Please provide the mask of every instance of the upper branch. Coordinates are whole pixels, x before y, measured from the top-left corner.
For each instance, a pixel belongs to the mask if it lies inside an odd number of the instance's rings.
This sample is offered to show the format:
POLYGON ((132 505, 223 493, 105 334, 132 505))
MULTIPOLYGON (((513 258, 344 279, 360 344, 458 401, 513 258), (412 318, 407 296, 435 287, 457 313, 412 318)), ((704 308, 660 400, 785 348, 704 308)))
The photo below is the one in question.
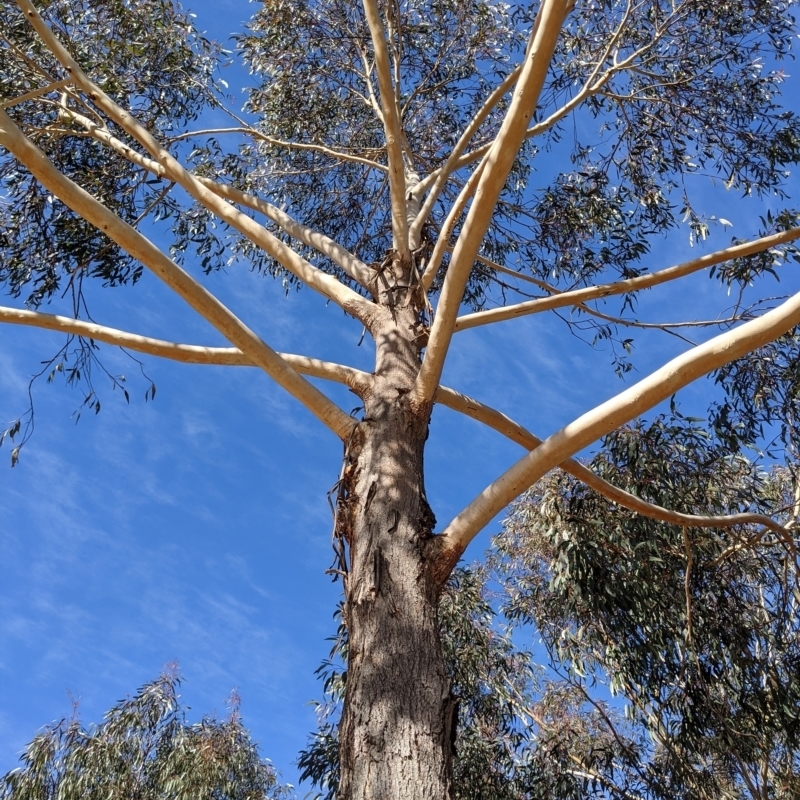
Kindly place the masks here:
POLYGON ((800 323, 800 292, 769 313, 735 329, 719 335, 674 359, 625 391, 596 407, 553 434, 538 447, 515 464, 491 484, 451 521, 443 533, 443 547, 452 553, 462 552, 474 536, 502 509, 550 470, 594 441, 657 404, 694 380, 766 344, 800 323))
POLYGON ((455 321, 456 331, 558 308, 580 305, 590 300, 636 291, 668 282, 733 259, 749 256, 800 238, 800 226, 785 231, 767 236, 745 243, 735 245, 650 274, 615 282, 560 293, 551 297, 541 298, 500 308, 463 315, 455 321))
POLYGON ((269 136, 249 126, 243 125, 239 127, 210 129, 187 132, 170 138, 172 142, 196 136, 223 134, 229 133, 234 134, 245 134, 257 139, 282 148, 312 151, 326 155, 333 159, 358 163, 383 172, 388 172, 387 167, 371 159, 337 150, 320 144, 289 141, 269 136))
MULTIPOLYGON (((199 182, 221 197, 259 212, 277 224, 294 239, 313 248, 329 258, 362 286, 368 289, 374 276, 369 267, 347 250, 329 237, 298 222, 285 212, 261 198, 205 177, 196 177, 199 182)), ((139 153, 111 134, 109 130, 98 125, 87 117, 65 107, 61 111, 61 117, 79 123, 92 138, 105 144, 126 159, 160 177, 166 176, 165 170, 158 162, 139 153)))
POLYGON ((144 236, 118 217, 90 194, 61 173, 33 143, 28 140, 4 111, 0 109, 0 144, 8 149, 33 175, 52 194, 152 271, 230 341, 252 358, 254 362, 304 405, 328 427, 345 440, 356 423, 315 387, 303 378, 223 304, 144 236))
POLYGON ((87 76, 43 20, 29 0, 16 0, 30 23, 48 48, 79 87, 97 107, 145 148, 164 170, 164 175, 178 184, 197 201, 270 255, 295 276, 360 319, 367 314, 371 303, 333 277, 321 271, 306 261, 262 226, 206 187, 177 161, 133 115, 120 107, 94 83, 87 76))
POLYGON ((362 261, 328 236, 298 222, 285 212, 262 198, 247 193, 225 184, 206 178, 198 178, 202 183, 221 197, 259 212, 277 224, 293 238, 313 248, 329 258, 347 274, 368 290, 374 278, 374 272, 362 261))
MULTIPOLYGON (((579 480, 601 495, 625 508, 646 517, 670 524, 691 527, 726 528, 748 524, 762 525, 784 537, 787 533, 786 529, 768 516, 754 513, 739 513, 727 515, 701 515, 678 512, 647 501, 610 483, 576 460, 568 458, 557 466, 579 480)), ((439 403, 485 424, 530 451, 540 446, 543 441, 499 411, 446 387, 439 387, 435 400, 439 403)))
POLYGON ((391 64, 381 19, 376 0, 363 0, 366 19, 370 30, 375 56, 375 66, 381 100, 382 118, 385 130, 392 213, 392 223, 394 246, 403 260, 407 260, 409 256, 408 222, 406 215, 405 169, 403 159, 403 135, 392 77, 391 64))
POLYGON ((531 44, 511 103, 499 132, 489 152, 475 193, 475 197, 456 243, 442 290, 423 363, 410 399, 413 405, 421 406, 431 401, 438 385, 453 332, 456 318, 470 271, 494 212, 497 201, 525 136, 528 124, 537 104, 561 29, 572 4, 570 0, 544 0, 539 10, 531 36, 531 44))
POLYGON ((463 152, 486 118, 515 83, 521 71, 520 65, 511 72, 491 94, 467 126, 453 149, 444 165, 419 182, 414 190, 416 196, 420 197, 431 187, 424 203, 410 229, 409 236, 413 240, 417 237, 428 218, 440 194, 452 173, 457 167, 458 161, 463 152))
MULTIPOLYGON (((34 327, 66 333, 125 348, 133 351, 188 364, 257 367, 256 361, 237 348, 213 347, 176 343, 144 336, 73 318, 0 306, 0 322, 34 327)), ((293 354, 279 353, 280 357, 299 373, 344 384, 358 394, 368 388, 371 378, 369 374, 348 366, 293 354)))
POLYGON ((448 251, 452 252, 452 248, 449 242, 452 231, 465 206, 474 193, 480 179, 486 162, 482 162, 473 172, 460 191, 447 216, 442 226, 437 241, 421 279, 422 288, 427 292, 430 288, 441 264, 444 253, 448 251))

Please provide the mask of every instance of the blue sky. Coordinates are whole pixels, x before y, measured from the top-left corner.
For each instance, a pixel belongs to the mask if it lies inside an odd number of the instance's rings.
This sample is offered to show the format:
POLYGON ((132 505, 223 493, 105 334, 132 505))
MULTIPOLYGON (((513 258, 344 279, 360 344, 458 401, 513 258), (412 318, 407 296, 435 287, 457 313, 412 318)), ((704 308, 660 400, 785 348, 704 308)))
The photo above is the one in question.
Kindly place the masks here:
MULTIPOLYGON (((294 761, 315 721, 309 701, 321 694, 312 671, 328 653, 339 586, 323 574, 332 561, 327 493, 338 477, 342 446, 315 419, 255 369, 188 366, 147 358, 144 367, 157 386, 156 400, 146 403, 137 363, 105 346, 101 352, 110 371, 126 375, 132 401, 126 405, 119 392, 102 392, 103 411, 74 423, 71 414, 82 402, 82 392, 40 382, 35 389, 36 432, 15 469, 8 469, 8 449, 0 451, 0 775, 14 766, 20 752, 40 726, 70 713, 74 698, 85 721, 95 721, 116 701, 158 674, 167 662, 178 661, 185 679, 183 697, 196 715, 223 710, 231 689, 239 689, 245 722, 287 780, 296 781, 294 761)), ((443 382, 501 409, 542 436, 625 387, 610 367, 610 354, 577 341, 556 317, 540 316, 467 331, 456 336, 443 382)), ((236 266, 202 280, 273 347, 370 369, 371 351, 367 340, 359 348, 360 326, 307 289, 285 295, 280 285, 236 266)), ((446 409, 436 408, 426 458, 428 495, 441 526, 522 453, 515 445, 446 409)), ((91 291, 90 303, 97 322, 157 337, 202 344, 224 344, 217 333, 147 274, 136 288, 91 291)), ((25 411, 29 376, 61 346, 58 334, 0 325, 0 424, 25 411)), ((641 298, 640 317, 708 318, 730 302, 706 276, 699 276, 679 290, 661 290, 641 298)), ((191 3, 201 27, 220 40, 253 10, 244 0, 205 2, 191 3)), ((637 338, 634 380, 686 348, 677 338, 656 334, 637 338)), ((728 243, 731 231, 719 232, 701 247, 689 248, 686 234, 655 249, 649 264, 656 269, 728 243)), ((713 193, 737 237, 751 235, 758 224, 752 205, 713 193)), ((686 408, 702 408, 710 385, 704 380, 685 394, 686 408)), ((358 399, 341 388, 325 387, 348 412, 358 399)), ((467 557, 478 558, 497 522, 473 546, 467 557)))

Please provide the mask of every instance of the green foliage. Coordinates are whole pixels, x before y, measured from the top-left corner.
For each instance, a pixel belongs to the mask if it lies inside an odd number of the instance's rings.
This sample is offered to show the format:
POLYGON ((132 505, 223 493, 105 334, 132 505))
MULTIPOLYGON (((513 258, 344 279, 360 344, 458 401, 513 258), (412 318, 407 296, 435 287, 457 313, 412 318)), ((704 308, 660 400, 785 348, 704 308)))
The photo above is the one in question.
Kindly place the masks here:
MULTIPOLYGON (((508 182, 483 248, 488 257, 518 256, 522 270, 570 284, 585 282, 606 270, 630 278, 653 238, 684 221, 694 236, 705 238, 710 224, 685 178, 707 174, 749 193, 780 192, 786 165, 796 163, 800 154, 800 124, 779 102, 783 72, 771 67, 789 53, 794 22, 785 3, 703 1, 674 4, 651 0, 628 9, 625 2, 578 3, 566 23, 535 120, 547 120, 590 78, 618 27, 613 54, 618 63, 635 53, 631 70, 620 70, 587 99, 575 125, 554 125, 526 145, 508 182), (556 151, 575 167, 558 172, 540 154, 556 151), (538 190, 530 184, 533 169, 542 171, 538 190)), ((339 161, 323 153, 281 146, 280 141, 304 141, 383 163, 383 132, 366 95, 365 62, 369 68, 371 45, 360 9, 341 0, 299 3, 264 2, 239 44, 258 81, 247 107, 259 118, 258 130, 275 140, 244 149, 239 174, 253 189, 272 194, 311 225, 325 231, 369 261, 381 259, 390 245, 388 189, 384 173, 363 164, 339 161)), ((388 5, 390 46, 400 59, 400 102, 412 167, 423 175, 443 165, 459 135, 492 88, 517 63, 532 11, 526 3, 412 1, 388 5)), ((502 102, 481 126, 468 150, 492 141, 505 106, 502 102)), ((486 272, 475 270, 465 301, 478 308, 486 301, 486 272)), ((434 227, 443 220, 447 205, 440 203, 431 221, 434 227)), ((442 198, 451 203, 461 179, 442 198)))
MULTIPOLYGON (((790 57, 794 23, 789 2, 689 0, 599 1, 576 4, 565 24, 533 122, 542 129, 524 144, 502 194, 481 252, 564 288, 638 274, 652 243, 674 228, 685 225, 693 239, 707 238, 718 219, 703 208, 703 178, 754 195, 783 194, 788 168, 800 159, 800 122, 781 105, 782 60, 790 57), (574 111, 563 111, 583 87, 590 87, 574 111)), ((340 0, 262 0, 237 43, 253 79, 243 117, 224 108, 213 74, 225 53, 197 33, 190 16, 169 0, 128 1, 52 0, 43 7, 44 17, 98 83, 198 173, 261 195, 311 227, 324 232, 368 262, 382 261, 392 242, 383 127, 372 96, 377 93, 371 41, 360 5, 340 0), (191 135, 188 124, 210 107, 254 128, 256 135, 191 135)), ((521 60, 535 9, 530 4, 477 0, 405 0, 381 4, 395 73, 407 168, 423 177, 443 166, 462 132, 493 89, 521 60)), ((56 91, 11 107, 12 116, 60 168, 128 222, 159 222, 175 257, 211 272, 240 259, 290 285, 294 280, 272 258, 202 208, 97 143, 64 114, 63 104, 134 144, 89 101, 70 92, 60 98, 56 91)), ((110 285, 136 281, 142 268, 50 196, 8 157, 0 157, 0 181, 10 210, 0 228, 0 281, 34 307, 65 290, 72 292, 75 315, 86 316, 80 284, 87 275, 110 285)), ((5 29, 0 39, 2 99, 13 98, 64 76, 10 0, 0 0, 5 29)), ((718 271, 724 281, 745 285, 754 275, 773 271, 796 251, 790 247, 741 260, 718 271)), ((422 259, 467 175, 464 168, 453 173, 424 229, 422 259)), ((464 304, 479 309, 495 299, 499 277, 484 265, 472 270, 464 304)), ((470 153, 494 140, 509 99, 505 98, 489 113, 466 148, 470 153)), ((291 243, 318 266, 349 281, 324 255, 291 243)), ((797 216, 787 210, 764 222, 767 230, 786 228, 797 216)), ((616 346, 615 328, 590 319, 581 321, 616 346)), ((620 376, 632 368, 627 356, 616 354, 614 364, 620 376)), ((630 351, 632 338, 617 343, 630 351)))
POLYGON ((749 524, 727 529, 674 527, 626 511, 565 475, 557 474, 539 483, 516 506, 497 542, 502 556, 498 564, 508 594, 503 611, 519 623, 534 625, 551 657, 576 685, 587 688, 602 680, 626 705, 626 716, 654 742, 644 766, 649 796, 712 798, 745 792, 753 797, 794 798, 800 782, 800 604, 791 475, 783 468, 764 473, 708 436, 696 423, 674 414, 614 432, 591 465, 593 471, 645 499, 676 510, 704 514, 763 511, 784 519, 789 525, 788 538, 749 524), (772 794, 756 794, 759 785, 772 794))
MULTIPOLYGON (((39 5, 42 16, 93 80, 118 103, 129 109, 159 138, 170 137, 197 118, 212 98, 211 78, 218 56, 216 48, 196 31, 189 16, 170 0, 53 0, 39 5)), ((76 314, 83 311, 80 300, 80 283, 85 276, 98 278, 106 285, 113 286, 138 280, 143 267, 113 244, 108 238, 47 193, 8 153, 0 154, 0 177, 6 206, 0 222, 0 280, 15 297, 24 294, 27 305, 37 306, 65 288, 73 290, 76 314)), ((43 99, 12 106, 8 112, 63 173, 79 184, 126 221, 135 225, 145 216, 156 220, 174 214, 179 206, 168 195, 169 184, 142 172, 128 161, 114 156, 63 115, 67 107, 87 117, 133 147, 133 141, 112 123, 107 123, 90 104, 69 91, 56 101, 52 92, 43 99)), ((10 100, 64 78, 63 70, 45 48, 13 0, 0 0, 3 28, 0 38, 0 101, 10 100)))
POLYGON ((773 446, 777 438, 789 458, 796 463, 800 449, 800 431, 798 427, 798 413, 800 409, 800 330, 795 329, 742 358, 728 364, 716 373, 716 382, 725 390, 725 399, 712 408, 712 420, 718 435, 735 448, 743 445, 754 447, 766 438, 770 449, 779 449, 773 446))
POLYGON ((34 738, 22 757, 23 765, 4 777, 0 786, 0 797, 4 800, 198 800, 277 800, 288 795, 288 789, 279 785, 274 768, 259 756, 255 745, 241 723, 235 698, 228 718, 220 721, 210 717, 192 725, 187 722, 177 694, 179 681, 173 674, 166 674, 139 689, 135 696, 120 702, 106 714, 103 722, 86 730, 77 719, 64 720, 45 729, 34 738))

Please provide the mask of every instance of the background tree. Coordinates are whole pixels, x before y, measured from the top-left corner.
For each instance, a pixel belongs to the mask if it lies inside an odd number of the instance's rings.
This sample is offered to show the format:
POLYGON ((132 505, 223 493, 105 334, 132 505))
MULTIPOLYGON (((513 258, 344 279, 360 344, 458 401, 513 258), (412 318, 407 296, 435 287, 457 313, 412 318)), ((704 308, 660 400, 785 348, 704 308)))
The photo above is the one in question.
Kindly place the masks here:
POLYGON ((222 721, 207 716, 201 723, 188 724, 178 695, 179 681, 174 673, 166 673, 158 679, 140 688, 136 695, 115 705, 99 725, 84 729, 77 717, 49 726, 35 737, 21 758, 23 765, 4 777, 0 795, 5 800, 49 800, 73 798, 103 798, 107 800, 127 798, 212 798, 216 800, 277 800, 288 795, 288 787, 279 786, 273 765, 260 757, 239 717, 237 698, 233 697, 229 716, 222 721))
MULTIPOLYGON (((779 300, 745 290, 795 253, 796 213, 765 215, 763 236, 664 270, 650 271, 641 262, 655 239, 683 223, 695 240, 707 237, 712 221, 690 179, 705 174, 751 195, 781 194, 800 149, 797 120, 777 102, 794 26, 788 4, 753 2, 571 2, 546 0, 536 7, 478 2, 263 3, 238 44, 257 80, 243 117, 223 129, 192 131, 188 126, 204 108, 222 105, 213 80, 215 58, 223 54, 193 30, 190 19, 167 3, 49 2, 40 8, 21 0, 0 5, 5 20, 0 142, 7 152, 0 168, 9 209, 0 236, 3 281, 31 308, 0 310, 5 322, 53 328, 78 338, 78 359, 67 364, 68 380, 90 379, 98 341, 189 362, 258 365, 343 441, 346 452, 336 500, 336 538, 348 639, 348 678, 339 736, 339 797, 446 797, 450 789, 455 708, 436 619, 443 585, 469 542, 506 505, 558 466, 618 506, 675 523, 677 511, 625 490, 569 458, 703 375, 719 369, 714 425, 728 434, 727 448, 752 445, 778 421, 789 453, 793 440, 792 331, 800 322, 800 295, 779 300), (617 372, 630 370, 622 328, 724 328, 542 442, 504 415, 439 384, 452 335, 467 328, 557 308, 574 310, 568 324, 618 343, 617 372), (243 258, 261 270, 308 285, 363 324, 376 343, 373 373, 276 352, 176 262, 196 260, 206 271, 243 258), (530 450, 437 533, 424 488, 423 451, 434 402, 474 416, 530 450), (88 322, 83 285, 92 276, 110 285, 136 280, 146 266, 227 338, 233 348, 209 348, 155 340, 88 322), (647 320, 608 315, 592 301, 620 295, 623 315, 641 291, 715 266, 724 292, 739 295, 731 313, 712 322, 647 320), (360 419, 347 414, 302 374, 344 382, 364 403, 360 419), (73 318, 51 316, 35 309, 60 290, 74 296, 73 318), (173 237, 170 257, 140 231, 149 222, 164 222, 173 237), (544 189, 528 188, 531 170, 548 153, 544 189), (767 345, 774 369, 760 369, 764 356, 736 361, 767 345), (535 297, 507 304, 505 292, 523 294, 535 285, 535 297)), ((732 503, 722 491, 724 515, 684 514, 679 525, 724 529, 761 524, 793 546, 784 505, 757 508, 754 499, 732 503)), ((27 437, 22 419, 8 433, 27 437)), ((100 410, 92 384, 86 402, 100 410)))

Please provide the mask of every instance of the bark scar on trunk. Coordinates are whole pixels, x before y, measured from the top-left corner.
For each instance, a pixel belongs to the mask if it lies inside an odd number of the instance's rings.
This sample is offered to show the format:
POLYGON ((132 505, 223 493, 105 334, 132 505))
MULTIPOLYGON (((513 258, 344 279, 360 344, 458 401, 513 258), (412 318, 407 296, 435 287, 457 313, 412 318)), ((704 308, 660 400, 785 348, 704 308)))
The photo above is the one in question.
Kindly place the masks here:
POLYGON ((381 591, 382 566, 382 554, 380 546, 376 545, 373 551, 372 580, 369 592, 373 600, 374 600, 381 591))

